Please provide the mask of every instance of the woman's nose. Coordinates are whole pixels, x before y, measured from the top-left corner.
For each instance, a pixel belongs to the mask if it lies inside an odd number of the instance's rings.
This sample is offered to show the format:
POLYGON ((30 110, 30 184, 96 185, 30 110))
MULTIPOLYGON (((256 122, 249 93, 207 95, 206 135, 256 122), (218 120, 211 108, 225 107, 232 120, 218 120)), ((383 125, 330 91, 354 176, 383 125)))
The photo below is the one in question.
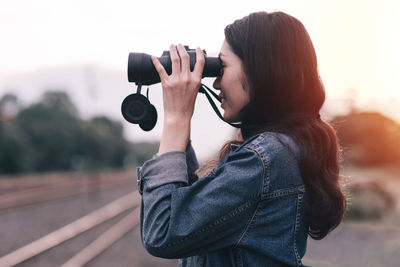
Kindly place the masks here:
POLYGON ((220 88, 220 84, 221 76, 218 76, 213 83, 213 88, 217 89, 218 91, 220 88))

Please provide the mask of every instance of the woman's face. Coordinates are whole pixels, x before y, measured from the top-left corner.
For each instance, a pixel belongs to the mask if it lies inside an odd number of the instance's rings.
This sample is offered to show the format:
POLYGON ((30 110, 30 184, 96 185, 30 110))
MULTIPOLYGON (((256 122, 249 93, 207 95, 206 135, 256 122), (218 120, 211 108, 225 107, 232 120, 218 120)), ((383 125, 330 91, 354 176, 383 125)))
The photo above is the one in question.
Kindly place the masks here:
POLYGON ((219 56, 221 60, 223 68, 222 75, 217 77, 213 84, 213 87, 221 91, 219 95, 222 100, 221 106, 224 110, 224 119, 229 122, 239 122, 243 119, 239 117, 239 113, 245 105, 249 103, 250 99, 249 88, 248 83, 243 68, 241 59, 233 52, 230 46, 225 40, 220 51, 219 56))

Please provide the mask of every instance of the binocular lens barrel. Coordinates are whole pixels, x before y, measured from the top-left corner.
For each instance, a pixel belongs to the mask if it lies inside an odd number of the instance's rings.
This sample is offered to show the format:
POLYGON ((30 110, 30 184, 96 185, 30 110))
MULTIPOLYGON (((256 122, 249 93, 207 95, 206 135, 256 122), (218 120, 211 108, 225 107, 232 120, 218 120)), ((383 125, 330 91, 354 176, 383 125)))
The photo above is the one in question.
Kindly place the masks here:
MULTIPOLYGON (((151 55, 143 53, 133 53, 133 52, 129 54, 128 63, 128 78, 129 82, 135 82, 136 84, 149 85, 155 84, 160 82, 160 78, 153 64, 151 59, 151 55)), ((222 67, 219 57, 208 57, 205 55, 205 64, 203 72, 202 77, 216 77, 220 75, 222 67)), ((161 57, 158 57, 159 61, 164 67, 169 76, 172 71, 171 63, 171 59, 168 51, 164 51, 161 57)), ((195 50, 189 50, 188 53, 190 57, 190 68, 192 72, 196 61, 196 55, 195 50)))

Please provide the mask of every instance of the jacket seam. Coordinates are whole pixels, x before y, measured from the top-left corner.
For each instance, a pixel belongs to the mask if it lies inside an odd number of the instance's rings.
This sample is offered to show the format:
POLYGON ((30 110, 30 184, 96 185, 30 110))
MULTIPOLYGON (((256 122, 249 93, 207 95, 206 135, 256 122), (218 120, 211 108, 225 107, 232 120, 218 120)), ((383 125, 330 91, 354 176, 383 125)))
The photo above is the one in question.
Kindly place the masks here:
POLYGON ((296 259, 296 266, 302 266, 301 259, 298 252, 297 247, 297 235, 300 222, 301 205, 302 203, 303 196, 302 194, 298 194, 297 201, 296 215, 295 226, 293 242, 293 246, 296 259))
POLYGON ((238 248, 237 247, 242 241, 242 240, 246 239, 249 233, 249 231, 254 224, 254 222, 256 218, 260 208, 260 203, 258 203, 254 212, 252 216, 243 233, 236 244, 235 244, 234 248, 238 248))
POLYGON ((244 146, 247 148, 255 152, 258 156, 262 164, 263 168, 263 174, 261 186, 261 196, 265 196, 266 192, 270 191, 269 190, 270 178, 269 180, 270 174, 269 176, 270 167, 269 169, 270 162, 267 156, 263 153, 263 149, 259 146, 259 144, 264 138, 265 140, 265 134, 260 134, 259 136, 244 146), (266 189, 263 188, 266 187, 266 189))
POLYGON ((206 255, 202 254, 198 256, 198 259, 199 267, 204 267, 205 261, 205 256, 206 255))
POLYGON ((282 197, 306 192, 305 191, 305 186, 303 185, 299 186, 290 188, 281 189, 271 192, 267 194, 262 197, 262 200, 267 199, 279 198, 282 197))
POLYGON ((265 181, 266 179, 267 181, 267 190, 266 190, 268 193, 269 183, 269 175, 267 175, 267 170, 266 166, 268 165, 265 163, 269 161, 263 156, 263 153, 260 153, 258 145, 257 147, 250 146, 250 144, 248 144, 249 146, 246 145, 245 147, 256 154, 258 158, 261 163, 263 169, 262 180, 261 178, 260 188, 261 196, 265 195, 264 191, 265 181))
POLYGON ((177 245, 178 245, 209 230, 214 228, 215 227, 223 224, 228 222, 230 219, 234 218, 239 214, 240 214, 245 211, 255 203, 258 202, 259 198, 260 197, 256 197, 252 199, 243 204, 237 208, 222 216, 213 221, 197 231, 179 239, 166 244, 159 247, 154 247, 152 248, 156 250, 163 249, 177 245))
MULTIPOLYGON (((260 199, 262 199, 262 195, 264 194, 263 188, 264 190, 264 183, 266 170, 263 158, 260 154, 256 147, 253 147, 249 144, 244 147, 252 151, 257 155, 259 160, 260 160, 263 170, 262 178, 261 180, 260 187, 261 185, 260 192, 260 199)), ((233 247, 235 248, 239 245, 242 240, 245 239, 248 234, 248 233, 252 226, 260 207, 259 203, 258 203, 254 212, 246 227, 235 246, 233 247)), ((259 137, 255 140, 257 140, 261 137, 259 137)))
POLYGON ((236 248, 236 246, 233 250, 235 254, 236 262, 238 265, 238 267, 244 267, 243 262, 242 250, 240 248, 236 248))
MULTIPOLYGON (((269 181, 266 178, 266 170, 264 158, 261 153, 260 153, 258 148, 259 148, 258 144, 260 143, 260 139, 264 136, 260 135, 249 143, 248 143, 243 147, 255 153, 257 156, 262 166, 263 170, 262 179, 261 178, 260 189, 260 199, 262 199, 262 196, 265 195, 264 190, 264 184, 265 180, 269 181)), ((245 229, 239 239, 234 248, 238 248, 237 247, 243 239, 245 239, 249 232, 259 210, 260 205, 258 203, 256 207, 256 208, 247 225, 245 229)))

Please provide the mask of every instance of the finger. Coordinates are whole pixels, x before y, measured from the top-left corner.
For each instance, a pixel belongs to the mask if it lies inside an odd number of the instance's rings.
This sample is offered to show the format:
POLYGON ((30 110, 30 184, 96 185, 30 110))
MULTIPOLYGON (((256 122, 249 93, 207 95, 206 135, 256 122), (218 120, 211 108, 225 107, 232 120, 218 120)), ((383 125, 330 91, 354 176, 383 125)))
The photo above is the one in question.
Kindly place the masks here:
POLYGON ((194 68, 193 74, 197 77, 202 78, 203 71, 205 63, 205 58, 204 54, 200 48, 198 47, 196 50, 196 62, 194 68))
POLYGON ((168 76, 168 75, 165 69, 160 62, 157 57, 153 56, 151 56, 152 61, 154 66, 160 77, 161 81, 166 79, 168 76))
POLYGON ((173 45, 171 45, 170 48, 170 54, 172 66, 172 74, 175 73, 179 73, 181 72, 180 59, 179 54, 178 56, 177 48, 173 45))
POLYGON ((178 46, 178 50, 181 61, 181 70, 182 72, 187 74, 190 73, 190 58, 186 50, 182 44, 179 44, 178 46))

